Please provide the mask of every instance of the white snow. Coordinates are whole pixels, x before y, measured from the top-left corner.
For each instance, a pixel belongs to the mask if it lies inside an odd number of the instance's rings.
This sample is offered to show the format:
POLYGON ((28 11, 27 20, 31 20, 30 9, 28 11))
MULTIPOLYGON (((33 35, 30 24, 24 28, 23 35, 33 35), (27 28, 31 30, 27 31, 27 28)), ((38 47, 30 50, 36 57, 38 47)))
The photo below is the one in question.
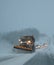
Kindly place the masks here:
MULTIPOLYGON (((30 59, 35 55, 40 52, 42 53, 46 53, 50 55, 51 51, 54 52, 52 51, 53 47, 52 45, 48 45, 50 46, 47 48, 39 49, 37 50, 33 53, 29 53, 25 54, 23 53, 19 53, 15 54, 17 53, 11 53, 13 52, 12 49, 12 45, 6 41, 1 41, 0 44, 0 65, 22 65, 30 59), (51 50, 49 50, 50 48, 51 50), (52 46, 52 49, 51 48, 52 46), (2 62, 1 63, 1 61, 2 61, 2 62)), ((39 42, 44 40, 42 39, 41 41, 41 38, 39 42)), ((44 43, 46 40, 45 38, 45 40, 44 43)))
POLYGON ((18 54, 20 53, 16 54, 11 52, 13 52, 12 49, 12 45, 6 41, 4 41, 4 40, 0 42, 0 65, 12 65, 13 64, 14 65, 19 64, 17 65, 22 65, 36 54, 34 53, 28 54, 30 53, 26 54, 22 54, 24 53, 18 54), (7 59, 8 59, 8 60, 7 61, 7 59), (1 63, 1 61, 2 61, 2 62, 1 63))

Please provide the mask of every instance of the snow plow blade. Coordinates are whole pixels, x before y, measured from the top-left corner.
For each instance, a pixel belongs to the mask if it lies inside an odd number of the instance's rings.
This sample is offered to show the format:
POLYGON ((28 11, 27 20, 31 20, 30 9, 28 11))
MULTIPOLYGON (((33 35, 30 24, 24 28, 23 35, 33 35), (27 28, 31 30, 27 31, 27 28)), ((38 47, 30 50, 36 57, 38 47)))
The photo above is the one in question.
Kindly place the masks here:
POLYGON ((27 48, 24 46, 14 46, 14 48, 19 49, 30 51, 32 51, 32 48, 27 48))

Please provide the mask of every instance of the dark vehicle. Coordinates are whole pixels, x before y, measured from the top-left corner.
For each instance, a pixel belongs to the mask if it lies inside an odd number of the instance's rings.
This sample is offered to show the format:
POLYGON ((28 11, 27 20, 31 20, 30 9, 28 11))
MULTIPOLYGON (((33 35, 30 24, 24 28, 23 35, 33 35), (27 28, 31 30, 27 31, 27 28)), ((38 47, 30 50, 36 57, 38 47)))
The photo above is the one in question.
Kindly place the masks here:
POLYGON ((20 38, 19 41, 19 45, 14 46, 14 48, 19 49, 21 49, 29 51, 35 51, 35 45, 34 44, 35 40, 33 36, 24 36, 20 38))

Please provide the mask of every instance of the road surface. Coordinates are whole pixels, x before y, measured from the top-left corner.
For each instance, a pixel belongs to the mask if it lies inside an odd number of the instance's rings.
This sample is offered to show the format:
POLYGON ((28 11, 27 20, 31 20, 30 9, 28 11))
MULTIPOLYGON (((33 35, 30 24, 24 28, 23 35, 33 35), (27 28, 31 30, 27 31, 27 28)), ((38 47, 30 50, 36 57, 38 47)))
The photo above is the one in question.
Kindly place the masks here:
POLYGON ((54 65, 54 59, 47 54, 45 54, 47 53, 43 54, 39 52, 39 54, 37 54, 31 59, 24 64, 25 65, 54 65))
MULTIPOLYGON (((12 46, 8 42, 4 42, 4 41, 0 42, 0 65, 54 65, 54 54, 53 53, 51 54, 51 51, 53 52, 54 50, 53 49, 54 49, 54 46, 52 47, 52 46, 50 46, 48 48, 38 49, 34 53, 26 53, 24 52, 22 53, 20 51, 17 51, 17 53, 15 53, 12 51, 12 46), (53 48, 51 49, 51 48, 53 48), (53 50, 53 51, 52 51, 53 50), (19 53, 20 52, 20 53, 19 53)), ((40 41, 39 41, 40 42, 40 41)))

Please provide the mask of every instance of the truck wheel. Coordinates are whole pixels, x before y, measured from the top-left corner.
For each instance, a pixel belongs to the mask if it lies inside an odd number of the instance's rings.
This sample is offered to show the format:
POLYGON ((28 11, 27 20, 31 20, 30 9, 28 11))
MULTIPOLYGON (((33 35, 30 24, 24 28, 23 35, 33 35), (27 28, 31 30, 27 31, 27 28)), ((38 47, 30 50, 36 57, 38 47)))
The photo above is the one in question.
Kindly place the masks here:
POLYGON ((35 46, 33 44, 32 51, 35 52, 35 46))
POLYGON ((31 53, 35 52, 35 46, 33 44, 31 53))

